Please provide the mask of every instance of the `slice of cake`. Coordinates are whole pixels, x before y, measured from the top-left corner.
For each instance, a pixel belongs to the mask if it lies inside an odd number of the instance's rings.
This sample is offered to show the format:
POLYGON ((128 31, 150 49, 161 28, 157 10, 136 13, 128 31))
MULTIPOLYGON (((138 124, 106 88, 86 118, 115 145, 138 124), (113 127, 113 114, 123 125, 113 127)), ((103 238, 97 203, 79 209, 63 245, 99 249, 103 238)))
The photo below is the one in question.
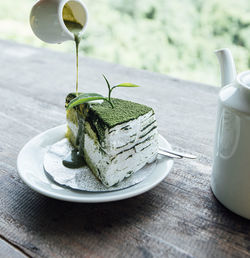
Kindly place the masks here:
MULTIPOLYGON (((140 169, 148 163, 152 162, 156 159, 158 148, 158 137, 157 126, 153 109, 147 106, 129 101, 113 98, 112 102, 115 108, 111 108, 110 104, 106 101, 99 103, 88 102, 67 110, 67 116, 68 130, 66 135, 72 144, 79 149, 83 153, 86 163, 95 175, 105 185, 109 187, 118 183, 140 169)), ((66 100, 66 104, 76 96, 73 94, 69 94, 66 100)))

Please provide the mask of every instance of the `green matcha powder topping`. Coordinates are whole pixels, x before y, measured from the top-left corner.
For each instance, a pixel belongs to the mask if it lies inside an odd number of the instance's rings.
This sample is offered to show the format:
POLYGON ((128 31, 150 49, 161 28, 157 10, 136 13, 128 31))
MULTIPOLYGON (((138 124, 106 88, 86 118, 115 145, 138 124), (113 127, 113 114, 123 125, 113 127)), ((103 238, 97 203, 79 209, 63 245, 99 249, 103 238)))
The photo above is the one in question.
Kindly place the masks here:
POLYGON ((152 110, 150 107, 140 104, 129 101, 113 98, 112 97, 112 102, 114 106, 113 110, 109 103, 105 101, 102 103, 94 103, 90 104, 91 106, 91 113, 93 112, 95 116, 96 116, 109 128, 111 128, 119 124, 120 124, 136 119, 140 116, 145 114, 152 110))

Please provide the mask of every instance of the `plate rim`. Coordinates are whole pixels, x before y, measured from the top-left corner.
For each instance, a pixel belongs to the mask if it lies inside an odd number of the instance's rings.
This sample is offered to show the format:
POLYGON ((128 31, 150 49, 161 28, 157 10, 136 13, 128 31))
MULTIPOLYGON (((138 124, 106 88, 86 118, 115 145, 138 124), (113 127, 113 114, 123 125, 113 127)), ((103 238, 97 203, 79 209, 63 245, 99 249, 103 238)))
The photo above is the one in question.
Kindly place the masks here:
MULTIPOLYGON (((51 133, 58 130, 62 135, 62 129, 66 134, 66 128, 67 124, 63 124, 49 129, 37 135, 32 138, 23 146, 18 155, 17 160, 17 170, 20 177, 25 184, 33 190, 39 193, 48 197, 64 201, 83 203, 99 203, 115 201, 126 199, 139 195, 146 192, 150 190, 163 181, 172 169, 173 168, 174 160, 171 158, 167 159, 168 165, 165 172, 150 184, 148 186, 147 184, 143 186, 143 182, 148 179, 147 178, 141 182, 135 185, 128 188, 117 191, 112 192, 110 197, 110 192, 100 193, 91 193, 82 191, 76 191, 67 189, 59 185, 48 179, 49 183, 55 185, 60 188, 64 190, 64 194, 57 193, 51 188, 52 191, 50 192, 42 187, 32 184, 25 175, 25 171, 23 171, 22 164, 22 158, 30 147, 32 147, 32 143, 45 136, 51 133), (67 191, 78 193, 78 196, 73 196, 67 195, 67 191), (96 196, 91 198, 90 195, 96 196), (138 188, 141 184, 142 186, 138 188)), ((164 141, 164 144, 168 145, 168 148, 172 149, 168 141, 159 133, 159 137, 164 141)), ((43 170, 42 173, 46 173, 43 170)), ((63 135, 60 136, 63 138, 63 135)), ((151 173, 154 174, 154 172, 151 173)))

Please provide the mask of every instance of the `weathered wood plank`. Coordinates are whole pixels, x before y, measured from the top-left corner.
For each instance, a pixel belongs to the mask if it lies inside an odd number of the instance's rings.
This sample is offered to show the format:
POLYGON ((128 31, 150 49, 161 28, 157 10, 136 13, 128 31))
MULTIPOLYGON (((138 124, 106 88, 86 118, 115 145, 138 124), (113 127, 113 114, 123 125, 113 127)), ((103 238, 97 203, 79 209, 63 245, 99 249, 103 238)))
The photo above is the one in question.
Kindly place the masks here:
POLYGON ((25 255, 17 249, 15 248, 11 245, 5 241, 0 237, 0 257, 4 258, 8 257, 9 258, 23 258, 28 257, 25 255))
POLYGON ((132 69, 87 58, 80 58, 80 87, 82 91, 97 91, 105 94, 106 87, 101 77, 102 72, 114 83, 128 81, 143 85, 140 89, 123 89, 114 91, 114 95, 147 104, 155 108, 157 115, 160 132, 177 148, 190 150, 198 156, 198 160, 177 160, 173 170, 163 182, 152 190, 138 197, 118 202, 99 204, 75 204, 50 199, 36 193, 23 184, 16 172, 16 160, 18 152, 25 143, 38 133, 57 125, 64 123, 64 96, 74 89, 74 56, 45 50, 32 48, 3 41, 0 41, 2 54, 0 63, 4 64, 0 70, 0 93, 1 97, 0 130, 0 232, 7 239, 16 244, 23 250, 32 256, 51 257, 151 257, 156 256, 167 257, 248 257, 250 252, 249 222, 231 213, 216 201, 210 190, 210 178, 212 154, 212 145, 215 122, 217 95, 218 89, 192 82, 182 81, 159 74, 132 69))

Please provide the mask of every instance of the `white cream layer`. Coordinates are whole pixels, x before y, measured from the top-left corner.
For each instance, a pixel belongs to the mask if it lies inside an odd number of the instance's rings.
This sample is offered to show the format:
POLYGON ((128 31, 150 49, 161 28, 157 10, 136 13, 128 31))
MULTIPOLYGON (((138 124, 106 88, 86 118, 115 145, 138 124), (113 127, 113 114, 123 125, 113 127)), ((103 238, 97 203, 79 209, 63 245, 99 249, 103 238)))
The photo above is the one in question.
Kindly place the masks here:
POLYGON ((148 163, 153 162, 157 156, 158 146, 158 136, 157 129, 154 129, 150 135, 146 142, 139 143, 133 147, 120 153, 115 156, 111 156, 100 150, 100 146, 94 142, 95 141, 86 134, 85 135, 84 153, 89 157, 91 163, 95 168, 97 175, 102 182, 107 186, 111 186, 117 183, 122 181, 124 178, 129 176, 140 169, 148 163))
MULTIPOLYGON (((110 129, 106 128, 104 140, 101 144, 95 142, 89 135, 85 133, 84 140, 84 153, 88 156, 98 175, 97 175, 106 186, 111 186, 121 181, 147 164, 155 160, 158 150, 158 134, 156 124, 155 117, 152 111, 148 112, 148 113, 128 122, 118 125, 110 129)), ((78 126, 67 120, 68 125, 75 137, 77 136, 78 126)))

